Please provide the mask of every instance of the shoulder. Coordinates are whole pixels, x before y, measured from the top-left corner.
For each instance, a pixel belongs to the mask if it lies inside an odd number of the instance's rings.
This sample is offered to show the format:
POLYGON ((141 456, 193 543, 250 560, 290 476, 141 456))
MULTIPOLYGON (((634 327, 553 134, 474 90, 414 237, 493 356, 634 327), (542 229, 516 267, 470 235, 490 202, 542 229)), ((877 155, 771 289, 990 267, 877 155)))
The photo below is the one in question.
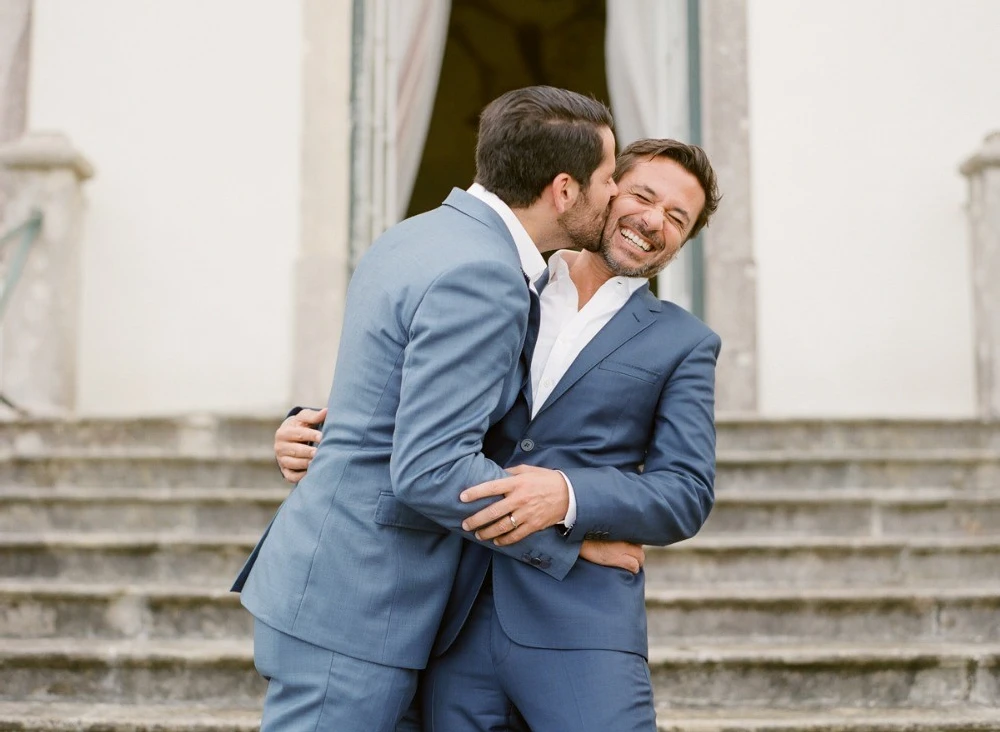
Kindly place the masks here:
MULTIPOLYGON (((684 343, 689 351, 699 346, 711 348, 718 352, 721 345, 721 337, 699 318, 685 309, 670 301, 660 300, 662 306, 657 314, 657 321, 659 326, 670 330, 673 338, 684 343)), ((656 298, 650 292, 649 298, 656 298)))

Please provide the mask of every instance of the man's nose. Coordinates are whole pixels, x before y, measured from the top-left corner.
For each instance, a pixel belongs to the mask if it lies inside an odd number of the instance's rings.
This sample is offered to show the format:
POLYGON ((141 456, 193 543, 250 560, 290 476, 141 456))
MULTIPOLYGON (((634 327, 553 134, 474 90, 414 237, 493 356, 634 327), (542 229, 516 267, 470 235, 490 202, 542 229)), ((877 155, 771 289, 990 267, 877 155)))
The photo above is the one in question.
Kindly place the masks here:
POLYGON ((614 198, 618 196, 619 190, 616 182, 612 180, 611 185, 611 189, 610 198, 614 198))
POLYGON ((664 215, 662 210, 657 207, 651 206, 645 209, 641 215, 642 220, 648 231, 660 231, 664 223, 664 215))

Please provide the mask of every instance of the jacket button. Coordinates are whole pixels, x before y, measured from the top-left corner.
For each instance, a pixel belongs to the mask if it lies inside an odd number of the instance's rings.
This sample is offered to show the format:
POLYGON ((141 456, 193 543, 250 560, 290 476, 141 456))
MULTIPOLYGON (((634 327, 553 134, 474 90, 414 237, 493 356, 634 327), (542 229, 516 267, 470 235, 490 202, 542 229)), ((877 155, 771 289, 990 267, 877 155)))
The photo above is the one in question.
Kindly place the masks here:
POLYGON ((530 554, 526 552, 526 553, 522 554, 521 560, 527 563, 531 563, 532 559, 531 555, 530 554))
POLYGON ((530 452, 534 449, 535 445, 534 441, 528 438, 521 440, 520 445, 521 449, 526 452, 530 452))
POLYGON ((543 561, 541 558, 537 557, 532 557, 530 562, 532 566, 536 567, 540 567, 543 565, 543 561))

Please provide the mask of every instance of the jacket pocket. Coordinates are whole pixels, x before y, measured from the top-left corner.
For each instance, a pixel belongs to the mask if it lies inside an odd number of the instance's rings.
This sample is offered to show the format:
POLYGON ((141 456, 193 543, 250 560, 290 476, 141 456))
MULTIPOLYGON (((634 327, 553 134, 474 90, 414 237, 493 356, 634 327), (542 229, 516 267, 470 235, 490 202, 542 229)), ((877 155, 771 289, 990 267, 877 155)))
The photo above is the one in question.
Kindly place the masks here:
POLYGON ((377 524, 441 534, 448 534, 448 530, 397 500, 393 493, 379 493, 375 514, 375 520, 377 524))
POLYGON ((655 383, 659 382, 661 375, 651 370, 629 364, 624 362, 607 360, 599 363, 597 368, 630 376, 644 381, 650 383, 655 383))

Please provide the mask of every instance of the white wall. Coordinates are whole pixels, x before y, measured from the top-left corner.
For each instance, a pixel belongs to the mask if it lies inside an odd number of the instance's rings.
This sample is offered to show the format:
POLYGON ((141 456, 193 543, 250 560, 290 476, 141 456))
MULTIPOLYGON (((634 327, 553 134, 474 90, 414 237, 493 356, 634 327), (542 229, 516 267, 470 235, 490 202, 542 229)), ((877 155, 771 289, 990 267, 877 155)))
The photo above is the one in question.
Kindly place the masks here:
POLYGON ((965 182, 956 168, 1000 122, 1000 4, 991 0, 845 0, 835 3, 771 0, 748 3, 752 177, 755 246, 759 267, 760 405, 766 415, 966 416, 973 413, 973 347, 965 182))
POLYGON ((300 60, 303 53, 300 3, 283 0, 177 0, 138 3, 133 0, 36 0, 34 9, 28 126, 65 132, 96 167, 97 176, 88 183, 80 357, 79 407, 84 414, 160 414, 210 411, 225 413, 274 412, 287 404, 292 316, 291 270, 299 239, 300 60))

